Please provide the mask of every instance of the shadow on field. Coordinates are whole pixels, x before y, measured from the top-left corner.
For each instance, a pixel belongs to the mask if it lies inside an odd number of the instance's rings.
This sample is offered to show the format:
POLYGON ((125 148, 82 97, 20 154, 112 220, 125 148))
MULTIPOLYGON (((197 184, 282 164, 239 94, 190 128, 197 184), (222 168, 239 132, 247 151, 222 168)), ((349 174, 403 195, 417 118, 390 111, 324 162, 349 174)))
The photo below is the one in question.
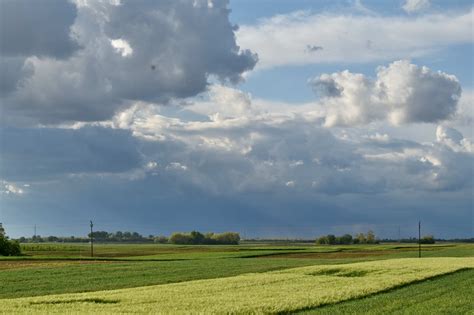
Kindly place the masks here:
POLYGON ((49 305, 62 304, 83 303, 105 304, 116 304, 120 302, 119 300, 109 300, 98 298, 83 298, 85 299, 80 299, 60 300, 45 301, 37 302, 30 302, 30 305, 49 305))

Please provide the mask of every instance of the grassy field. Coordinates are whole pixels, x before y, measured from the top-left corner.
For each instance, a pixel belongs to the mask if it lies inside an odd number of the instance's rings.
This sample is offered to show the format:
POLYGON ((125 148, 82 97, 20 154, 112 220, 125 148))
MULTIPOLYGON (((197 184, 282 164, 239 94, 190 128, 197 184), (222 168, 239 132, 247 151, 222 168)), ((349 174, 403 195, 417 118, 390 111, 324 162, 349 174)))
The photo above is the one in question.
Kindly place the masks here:
MULTIPOLYGON (((26 256, 18 257, 0 257, 0 302, 10 307, 10 313, 35 311, 54 312, 57 306, 79 307, 86 312, 99 311, 103 312, 132 311, 135 306, 128 300, 136 291, 148 308, 136 310, 143 311, 161 310, 170 314, 181 310, 170 307, 177 304, 197 312, 225 312, 229 310, 237 312, 292 312, 304 309, 312 312, 347 313, 347 308, 362 312, 363 303, 378 303, 388 305, 379 298, 387 295, 387 300, 396 300, 398 290, 359 300, 378 292, 465 268, 472 268, 474 246, 469 244, 440 244, 423 247, 423 259, 400 259, 418 257, 417 246, 400 244, 343 246, 314 246, 310 244, 283 245, 267 244, 247 244, 236 246, 185 246, 142 244, 96 244, 94 259, 87 256, 89 246, 85 244, 25 244, 24 249, 26 256), (216 298, 222 301, 220 308, 211 309, 205 308, 206 304, 216 305, 216 298), (267 301, 265 292, 281 299, 281 304, 272 298, 267 301), (319 306, 355 298, 356 300, 323 307, 319 306), (351 289, 344 294, 336 285, 346 286, 351 289), (230 299, 236 303, 231 309, 224 309, 230 300, 225 299, 230 299), (305 297, 291 294, 292 290, 305 292, 305 297), (210 281, 213 287, 219 287, 218 292, 208 291, 210 281), (108 300, 110 294, 114 295, 113 303, 99 302, 108 300), (412 265, 401 268, 402 264, 410 261, 412 265), (471 257, 456 259, 434 257, 471 257), (226 292, 227 296, 220 296, 219 292, 226 292), (60 293, 70 293, 65 296, 56 295, 60 293), (39 301, 44 304, 35 304, 31 301, 39 301), (365 302, 373 298, 377 302, 365 302), (89 292, 81 295, 71 293, 89 292), (62 303, 63 299, 73 302, 62 303), (354 272, 347 271, 357 267, 354 272), (377 283, 374 287, 369 281, 377 283), (167 298, 154 299, 158 296, 167 298), (336 307, 333 312, 329 307, 336 307)), ((461 272, 445 277, 469 278, 470 272, 461 272)), ((459 286, 451 284, 450 293, 463 286, 464 281, 459 281, 459 286)), ((451 297, 452 305, 467 304, 451 297)), ((405 290, 426 283, 422 282, 399 290, 405 290)), ((397 302, 388 312, 396 312, 397 302)), ((431 282, 443 281, 441 277, 431 282)))
POLYGON ((190 281, 179 283, 86 293, 54 295, 14 299, 6 299, 2 301, 2 311, 9 313, 33 312, 54 313, 65 313, 77 311, 88 313, 129 313, 136 312, 145 313, 156 312, 171 313, 271 313, 290 312, 361 297, 440 275, 474 267, 474 261, 470 258, 435 258, 415 259, 395 259, 330 266, 310 266, 270 272, 247 274, 232 277, 190 281))

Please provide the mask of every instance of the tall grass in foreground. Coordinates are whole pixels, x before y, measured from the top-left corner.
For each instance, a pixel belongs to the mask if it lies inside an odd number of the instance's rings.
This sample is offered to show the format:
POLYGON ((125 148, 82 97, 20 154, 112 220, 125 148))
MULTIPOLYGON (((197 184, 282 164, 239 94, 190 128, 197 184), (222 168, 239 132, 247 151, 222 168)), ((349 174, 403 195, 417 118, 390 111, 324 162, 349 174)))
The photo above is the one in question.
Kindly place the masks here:
POLYGON ((247 274, 233 277, 193 281, 181 283, 87 293, 56 295, 38 297, 1 300, 0 312, 11 313, 116 313, 247 313, 264 313, 289 312, 360 297, 424 279, 466 268, 474 268, 473 258, 426 258, 424 259, 398 259, 327 266, 312 266, 255 274, 247 274))

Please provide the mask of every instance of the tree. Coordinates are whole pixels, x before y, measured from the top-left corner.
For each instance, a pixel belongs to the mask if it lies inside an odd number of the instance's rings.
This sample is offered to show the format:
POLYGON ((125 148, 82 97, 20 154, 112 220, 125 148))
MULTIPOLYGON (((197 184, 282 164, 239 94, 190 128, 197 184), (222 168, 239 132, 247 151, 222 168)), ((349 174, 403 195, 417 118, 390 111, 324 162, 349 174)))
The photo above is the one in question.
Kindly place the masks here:
POLYGON ((423 236, 420 241, 421 244, 435 244, 435 240, 433 236, 434 235, 425 235, 427 236, 423 236))
POLYGON ((333 245, 336 244, 336 239, 335 235, 329 234, 327 236, 327 240, 329 245, 333 245))
POLYGON ((0 238, 0 255, 3 256, 17 256, 21 255, 21 249, 20 244, 16 241, 9 240, 2 225, 0 224, 1 229, 0 238))
POLYGON ((154 242, 156 243, 163 244, 168 243, 169 240, 168 239, 166 236, 158 236, 154 238, 154 242))
POLYGON ((367 235, 366 240, 367 244, 375 244, 376 242, 376 240, 374 232, 371 230, 370 229, 367 233, 367 235))
POLYGON ((232 232, 224 232, 226 233, 216 234, 212 234, 210 238, 208 239, 213 240, 214 240, 216 244, 223 244, 238 245, 240 241, 240 236, 238 233, 232 232))
POLYGON ((204 242, 205 238, 203 234, 197 231, 193 231, 190 233, 191 243, 194 244, 204 244, 204 242))
POLYGON ((356 235, 357 243, 360 244, 365 244, 367 241, 366 237, 364 233, 359 233, 356 235))
POLYGON ((337 243, 345 245, 352 244, 352 236, 349 234, 344 234, 336 239, 337 243))
POLYGON ((191 240, 190 236, 184 233, 174 233, 170 236, 169 241, 170 243, 177 244, 191 244, 191 240))
POLYGON ((3 237, 1 236, 5 237, 5 229, 3 227, 2 223, 0 223, 0 237, 3 237))
POLYGON ((328 240, 326 236, 322 236, 320 237, 316 240, 316 244, 320 245, 324 245, 328 244, 328 240))

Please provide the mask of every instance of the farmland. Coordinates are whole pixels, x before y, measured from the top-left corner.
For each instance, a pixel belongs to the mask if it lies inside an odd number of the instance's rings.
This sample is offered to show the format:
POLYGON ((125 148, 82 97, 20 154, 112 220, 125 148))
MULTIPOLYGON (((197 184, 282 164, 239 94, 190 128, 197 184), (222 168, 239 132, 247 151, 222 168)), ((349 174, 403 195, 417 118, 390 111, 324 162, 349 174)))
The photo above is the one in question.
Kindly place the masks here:
POLYGON ((474 246, 469 244, 440 244, 423 246, 423 258, 418 260, 417 246, 408 244, 329 246, 316 246, 309 244, 265 244, 261 243, 232 246, 186 246, 143 244, 97 244, 93 258, 89 257, 88 244, 23 244, 24 257, 0 257, 0 297, 3 307, 0 312, 15 313, 80 311, 85 313, 152 312, 176 313, 189 311, 211 313, 233 312, 238 313, 270 313, 303 311, 310 313, 345 313, 349 310, 363 314, 368 307, 388 313, 418 305, 416 311, 429 313, 431 303, 423 306, 420 300, 411 304, 406 296, 424 296, 423 301, 432 299, 439 294, 454 308, 469 310, 469 302, 460 300, 455 293, 459 290, 468 293, 473 279, 474 246), (390 307, 388 301, 395 303, 390 307))

